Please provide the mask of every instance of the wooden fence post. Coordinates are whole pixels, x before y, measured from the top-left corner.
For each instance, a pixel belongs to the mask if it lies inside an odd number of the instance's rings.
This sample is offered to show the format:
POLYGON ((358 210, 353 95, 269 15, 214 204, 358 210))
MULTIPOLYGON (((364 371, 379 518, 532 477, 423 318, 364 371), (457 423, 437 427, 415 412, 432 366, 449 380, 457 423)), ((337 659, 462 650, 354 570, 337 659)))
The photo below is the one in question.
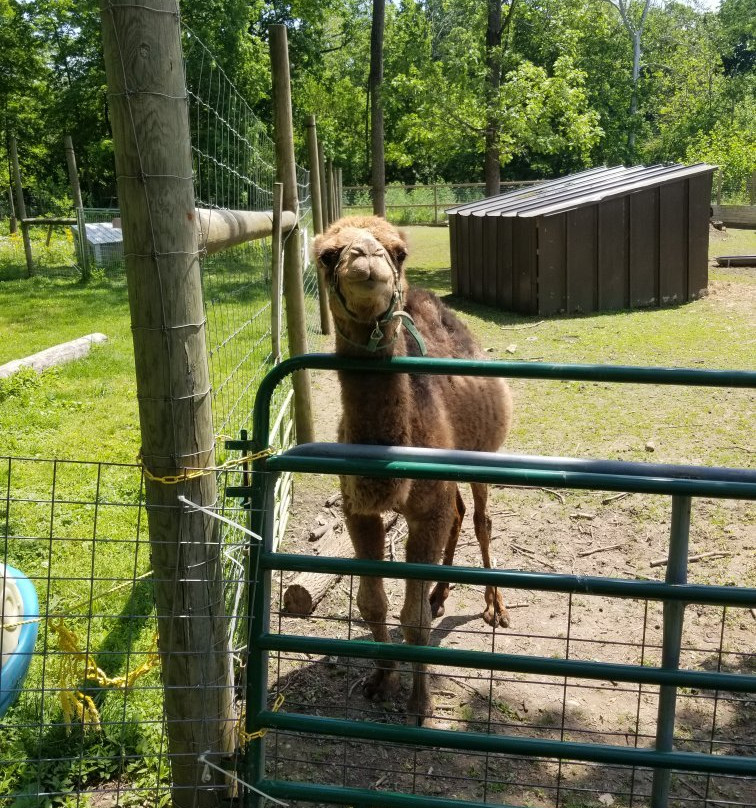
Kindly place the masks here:
POLYGON ((64 138, 64 146, 72 195, 80 230, 79 234, 80 254, 82 265, 82 273, 84 280, 88 279, 90 274, 89 269, 88 252, 85 222, 83 211, 83 204, 78 175, 75 153, 71 136, 67 134, 64 138))
POLYGON ((18 227, 13 196, 13 188, 11 184, 9 184, 7 189, 9 206, 9 234, 16 234, 18 227))
POLYGON ((327 200, 326 167, 326 163, 324 155, 324 148, 322 142, 318 141, 318 156, 319 176, 321 192, 321 203, 323 230, 326 231, 332 222, 329 212, 327 200))
MULTIPOLYGON (((286 27, 280 24, 270 25, 270 43, 277 178, 283 185, 283 210, 298 212, 296 166, 294 154, 293 125, 287 35, 286 27)), ((284 250, 284 291, 286 302, 286 316, 290 355, 296 355, 307 353, 305 306, 302 272, 301 237, 298 222, 287 235, 284 250)), ((293 381, 295 400, 295 420, 297 441, 301 443, 312 442, 314 438, 310 377, 309 371, 303 370, 294 374, 293 381)))
POLYGON ((279 182, 275 182, 273 188, 272 231, 271 242, 272 264, 271 283, 272 295, 271 318, 272 352, 274 364, 281 360, 281 314, 283 286, 282 281, 282 229, 281 225, 282 213, 283 185, 279 182))
POLYGON ((333 164, 331 159, 327 157, 325 170, 326 172, 326 188, 327 200, 326 204, 328 211, 329 220, 332 222, 336 220, 334 201, 333 172, 333 164))
MULTIPOLYGON (((309 115, 307 123, 307 141, 310 172, 310 185, 311 193, 314 231, 316 235, 324 231, 323 219, 317 137, 316 120, 314 115, 309 115)), ((320 267, 316 266, 321 328, 322 333, 328 336, 331 332, 330 314, 328 306, 328 292, 324 277, 320 267)))
POLYGON ((10 149, 14 183, 16 196, 16 203, 17 215, 20 222, 28 276, 31 277, 33 270, 33 260, 31 244, 28 228, 24 223, 27 215, 23 193, 23 189, 19 163, 16 136, 10 137, 10 149))
POLYGON ((219 521, 178 500, 179 495, 209 510, 217 506, 210 385, 197 235, 187 98, 182 63, 178 0, 101 0, 103 41, 131 314, 154 591, 157 611, 166 727, 172 782, 172 805, 178 808, 219 808, 232 796, 227 777, 200 764, 200 754, 219 765, 235 751, 236 722, 233 706, 234 685, 229 658, 219 521), (186 471, 208 469, 204 474, 186 478, 186 471), (171 485, 171 474, 184 479, 171 485))
POLYGON ((343 191, 342 184, 342 168, 336 168, 336 208, 337 218, 342 218, 342 195, 343 191))

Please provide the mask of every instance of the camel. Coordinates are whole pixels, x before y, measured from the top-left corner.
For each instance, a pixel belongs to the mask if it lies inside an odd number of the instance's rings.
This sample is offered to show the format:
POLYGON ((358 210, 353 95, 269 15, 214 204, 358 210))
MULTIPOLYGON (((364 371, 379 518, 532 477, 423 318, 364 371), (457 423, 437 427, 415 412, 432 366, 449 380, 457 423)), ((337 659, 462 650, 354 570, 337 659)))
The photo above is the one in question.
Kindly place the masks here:
MULTIPOLYGON (((467 327, 431 292, 408 287, 403 266, 408 250, 404 234, 379 217, 347 217, 337 221, 314 241, 315 256, 329 288, 329 303, 335 326, 335 350, 338 355, 377 359, 424 354, 437 357, 482 358, 482 354, 467 327)), ((505 381, 494 378, 339 372, 342 406, 339 442, 488 451, 497 451, 508 433, 512 415, 512 399, 505 381)), ((405 517, 408 527, 407 562, 452 563, 465 507, 455 482, 344 476, 340 478, 345 522, 358 559, 383 560, 386 543, 382 514, 395 509, 405 517)), ((450 585, 442 580, 432 589, 429 581, 407 581, 400 620, 404 637, 409 644, 428 644, 432 617, 442 616, 450 585)), ((357 605, 376 642, 391 642, 386 623, 388 603, 382 579, 362 577, 357 593, 357 605)), ((408 721, 419 725, 432 723, 433 704, 426 665, 414 663, 412 691, 407 704, 408 721)), ((487 512, 487 484, 472 483, 475 531, 485 568, 490 568, 491 521, 487 512)), ((399 678, 396 662, 380 661, 362 689, 366 698, 387 698, 398 688, 399 678)), ((489 625, 507 627, 509 620, 501 593, 492 586, 486 587, 484 618, 489 625)))

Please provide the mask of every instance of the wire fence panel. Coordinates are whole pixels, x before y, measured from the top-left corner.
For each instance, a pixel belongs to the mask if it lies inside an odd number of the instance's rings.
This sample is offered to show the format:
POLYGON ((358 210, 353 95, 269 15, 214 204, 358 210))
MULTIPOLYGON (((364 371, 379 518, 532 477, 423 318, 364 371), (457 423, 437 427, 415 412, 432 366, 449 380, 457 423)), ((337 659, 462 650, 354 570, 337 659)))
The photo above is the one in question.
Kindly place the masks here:
MULTIPOLYGON (((163 806, 169 800, 171 788, 153 590, 142 468, 137 465, 1 457, 0 462, 0 528, 2 532, 0 563, 23 572, 35 589, 40 609, 18 615, 19 622, 37 626, 37 642, 28 653, 29 669, 18 695, 13 683, 0 677, 1 703, 15 699, 0 720, 0 805, 6 806, 163 806)), ((227 657, 240 677, 243 648, 232 638, 243 633, 247 572, 236 556, 250 537, 226 524, 224 589, 228 624, 227 657)), ((222 506, 218 512, 233 522, 243 519, 235 506, 222 506)), ((15 625, 4 615, 4 635, 15 625)))

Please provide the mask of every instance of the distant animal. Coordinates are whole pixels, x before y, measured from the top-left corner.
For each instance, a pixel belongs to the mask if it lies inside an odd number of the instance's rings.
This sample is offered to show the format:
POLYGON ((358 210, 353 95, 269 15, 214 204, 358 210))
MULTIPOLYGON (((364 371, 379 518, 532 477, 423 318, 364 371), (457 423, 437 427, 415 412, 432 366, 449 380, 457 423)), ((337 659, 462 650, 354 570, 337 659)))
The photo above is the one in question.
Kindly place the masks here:
MULTIPOLYGON (((408 287, 404 267, 408 247, 403 233, 379 217, 349 217, 338 220, 314 241, 314 252, 329 289, 329 305, 335 322, 335 352, 342 356, 380 358, 419 355, 466 358, 483 358, 468 328, 431 292, 408 287)), ((341 372, 340 376, 342 407, 339 440, 346 443, 495 451, 503 444, 512 420, 512 398, 504 380, 476 377, 341 372)), ((404 515, 408 526, 406 561, 452 564, 465 507, 455 482, 342 476, 340 481, 346 525, 358 559, 384 559, 385 534, 382 514, 393 509, 404 515)), ((429 581, 408 581, 400 620, 406 642, 427 645, 432 617, 442 616, 450 585, 442 580, 432 589, 429 581)), ((359 609, 377 642, 390 642, 386 621, 388 603, 382 579, 363 577, 356 596, 359 609)), ((413 685, 407 708, 409 722, 424 724, 434 711, 426 664, 413 664, 413 685)), ((474 526, 485 568, 490 568, 491 521, 487 512, 487 484, 473 482, 474 526)), ((368 698, 383 698, 397 690, 399 679, 395 661, 380 661, 362 689, 368 698)), ((509 619, 500 591, 486 587, 484 618, 489 625, 508 626, 509 619)))

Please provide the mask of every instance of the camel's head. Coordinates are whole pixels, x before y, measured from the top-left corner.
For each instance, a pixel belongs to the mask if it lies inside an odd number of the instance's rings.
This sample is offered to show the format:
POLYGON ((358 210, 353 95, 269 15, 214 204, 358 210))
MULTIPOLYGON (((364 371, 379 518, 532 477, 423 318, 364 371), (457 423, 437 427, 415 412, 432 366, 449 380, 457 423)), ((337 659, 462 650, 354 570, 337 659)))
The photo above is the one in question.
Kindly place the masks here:
POLYGON ((347 316, 365 323, 374 323, 402 305, 402 296, 405 283, 403 265, 407 253, 406 242, 402 233, 383 219, 376 217, 346 217, 334 223, 327 231, 316 238, 314 244, 315 254, 329 287, 335 314, 343 307, 347 316))

